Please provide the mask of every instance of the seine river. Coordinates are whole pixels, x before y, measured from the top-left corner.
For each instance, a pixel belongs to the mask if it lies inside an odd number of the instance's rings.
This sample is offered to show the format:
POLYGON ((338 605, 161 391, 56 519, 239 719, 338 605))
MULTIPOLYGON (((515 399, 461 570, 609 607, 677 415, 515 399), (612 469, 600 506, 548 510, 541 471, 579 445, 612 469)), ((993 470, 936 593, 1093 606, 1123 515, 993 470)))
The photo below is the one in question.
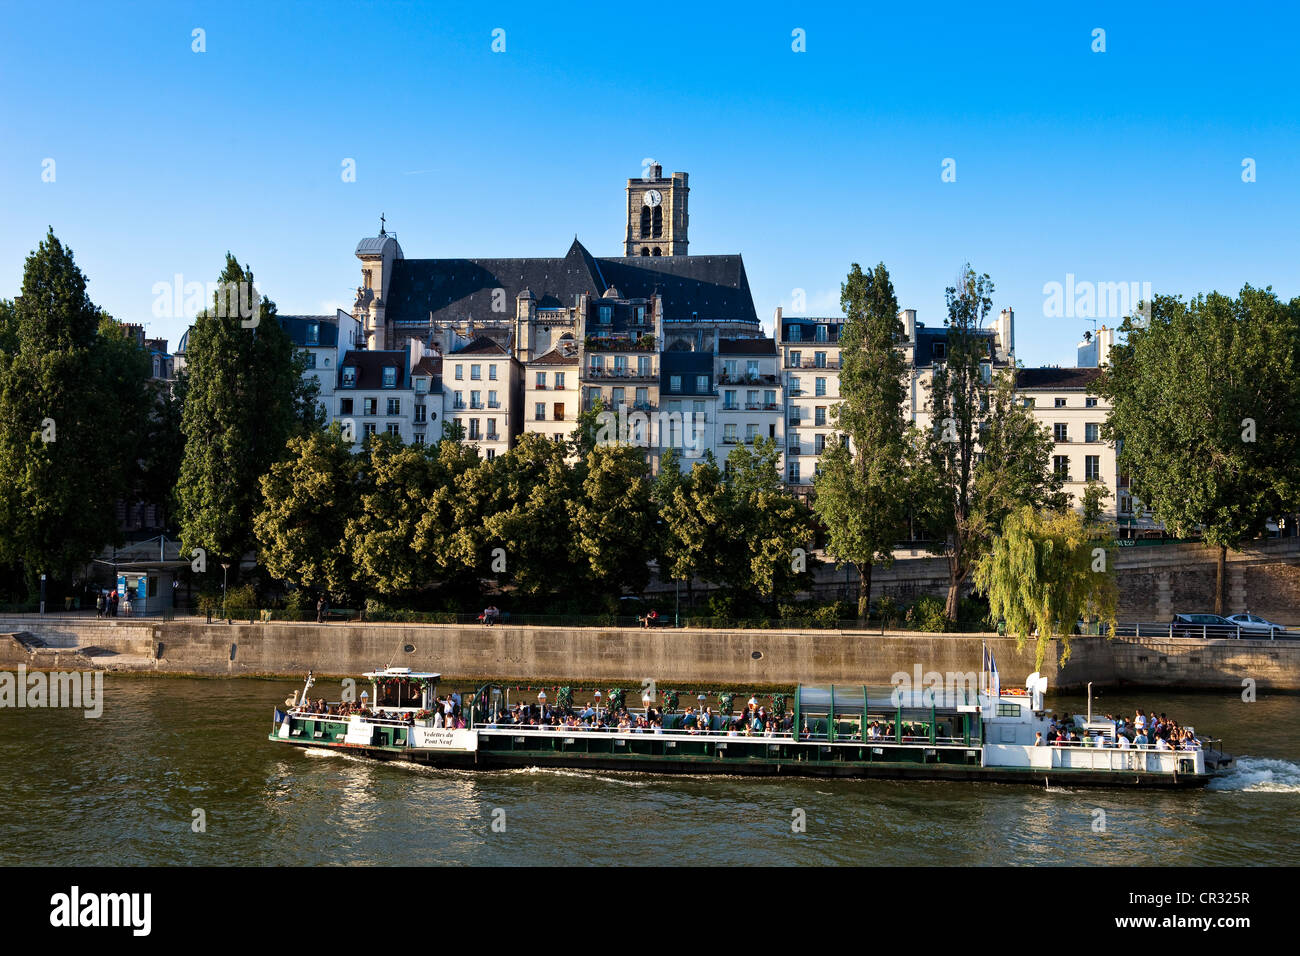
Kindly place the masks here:
MULTIPOLYGON (((1198 792, 1047 791, 1019 786, 938 783, 682 777, 546 770, 447 772, 273 745, 266 740, 273 707, 301 684, 279 681, 160 679, 107 676, 100 719, 69 710, 0 710, 0 864, 125 865, 304 865, 719 864, 919 864, 1272 865, 1300 863, 1300 699, 1270 695, 1248 705, 1235 696, 1116 692, 1095 699, 1098 712, 1154 707, 1224 739, 1227 751, 1240 755, 1239 769, 1198 792), (805 832, 793 832, 798 810, 806 820, 805 832)), ((1081 699, 1055 696, 1048 703, 1057 710, 1082 709, 1081 699)), ((338 687, 321 681, 315 692, 337 700, 338 687)))

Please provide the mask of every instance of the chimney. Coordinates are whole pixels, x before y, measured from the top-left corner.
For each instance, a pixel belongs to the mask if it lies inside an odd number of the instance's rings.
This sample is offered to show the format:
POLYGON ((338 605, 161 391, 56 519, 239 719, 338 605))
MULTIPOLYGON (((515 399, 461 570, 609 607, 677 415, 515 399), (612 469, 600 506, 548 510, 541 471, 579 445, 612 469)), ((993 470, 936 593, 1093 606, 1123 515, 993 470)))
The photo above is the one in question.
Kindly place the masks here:
POLYGON ((995 326, 996 341, 996 347, 1000 358, 1010 361, 1014 353, 1014 312, 1010 307, 1002 309, 995 326))
POLYGON ((916 321, 916 309, 903 309, 900 314, 903 323, 904 341, 911 342, 915 341, 916 321))
POLYGON ((1098 366, 1104 365, 1108 363, 1109 353, 1114 341, 1114 330, 1102 325, 1097 334, 1097 352, 1098 366))

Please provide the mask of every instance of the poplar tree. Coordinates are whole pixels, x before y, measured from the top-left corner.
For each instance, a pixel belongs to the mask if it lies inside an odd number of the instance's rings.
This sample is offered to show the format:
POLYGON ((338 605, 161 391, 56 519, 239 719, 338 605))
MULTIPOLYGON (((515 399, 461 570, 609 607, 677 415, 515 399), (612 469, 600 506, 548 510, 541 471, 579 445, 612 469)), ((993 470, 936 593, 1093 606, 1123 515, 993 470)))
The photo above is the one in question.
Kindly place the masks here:
POLYGON ((821 457, 821 472, 814 478, 812 507, 827 532, 826 552, 841 565, 849 564, 859 573, 858 619, 868 617, 873 565, 892 563, 894 546, 905 534, 908 476, 907 472, 908 446, 904 415, 906 363, 900 349, 903 333, 896 296, 887 269, 882 262, 867 274, 855 262, 842 286, 841 304, 846 318, 840 332, 840 402, 831 411, 843 437, 832 441, 821 457))

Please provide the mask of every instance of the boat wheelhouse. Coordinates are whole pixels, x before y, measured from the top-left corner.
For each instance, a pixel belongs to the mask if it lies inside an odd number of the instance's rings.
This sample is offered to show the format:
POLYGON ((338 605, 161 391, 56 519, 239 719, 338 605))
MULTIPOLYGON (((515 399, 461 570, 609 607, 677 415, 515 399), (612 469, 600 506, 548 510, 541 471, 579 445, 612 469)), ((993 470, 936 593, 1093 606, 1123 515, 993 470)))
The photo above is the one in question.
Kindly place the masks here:
MULTIPOLYGON (((972 689, 950 692, 843 685, 800 685, 791 696, 777 695, 767 721, 753 720, 755 701, 740 716, 706 710, 678 712, 671 697, 660 711, 649 698, 640 712, 622 707, 622 691, 610 691, 607 710, 579 711, 565 687, 552 708, 540 694, 535 717, 520 719, 520 703, 511 711, 508 688, 490 683, 467 695, 449 695, 442 706, 454 706, 455 721, 441 711, 436 689, 441 675, 389 667, 364 674, 373 689, 354 702, 310 702, 311 675, 300 703, 276 714, 271 740, 292 745, 344 749, 380 759, 398 759, 451 768, 490 769, 543 766, 671 773, 907 778, 1117 787, 1197 787, 1233 759, 1219 752, 1217 741, 1201 740, 1193 749, 1106 746, 1105 740, 1043 746, 1051 722, 1045 710, 1046 679, 1032 674, 1024 690, 972 689)), ((1092 724, 1090 715, 1074 718, 1077 726, 1092 724)), ((522 713, 534 714, 531 702, 522 713)))

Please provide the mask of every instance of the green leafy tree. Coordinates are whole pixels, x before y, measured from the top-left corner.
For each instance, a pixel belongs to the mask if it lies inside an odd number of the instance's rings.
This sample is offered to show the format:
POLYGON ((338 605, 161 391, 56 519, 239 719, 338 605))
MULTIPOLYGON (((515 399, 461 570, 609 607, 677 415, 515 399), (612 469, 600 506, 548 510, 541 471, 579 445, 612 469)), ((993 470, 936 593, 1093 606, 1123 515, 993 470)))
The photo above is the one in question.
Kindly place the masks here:
POLYGON ((992 307, 993 284, 987 275, 978 275, 967 264, 957 284, 947 289, 947 361, 932 374, 929 402, 933 425, 927 439, 927 474, 917 476, 913 483, 924 522, 939 539, 935 550, 947 558, 949 581, 945 612, 949 620, 958 620, 960 591, 974 565, 990 545, 1004 517, 1016 506, 1053 507, 1061 505, 1060 480, 1047 469, 1052 446, 1051 437, 1014 394, 1015 369, 992 370, 991 338, 982 331, 992 307))
POLYGON ((648 565, 654 550, 656 511, 652 503, 649 469, 641 449, 628 445, 605 444, 596 447, 587 455, 579 498, 574 514, 577 547, 586 560, 588 573, 599 590, 608 595, 620 595, 624 590, 636 593, 643 592, 649 577, 648 565))
POLYGON ((1051 639, 1061 640, 1060 664, 1064 664, 1070 656, 1069 638, 1077 620, 1096 617, 1114 628, 1117 598, 1114 568, 1113 542, 1105 528, 1088 524, 1073 510, 1043 511, 1024 505, 1007 516, 990 550, 981 556, 974 570, 974 582, 988 597, 991 616, 1006 620, 1007 631, 1016 637, 1018 648, 1036 634, 1036 669, 1041 669, 1051 639))
POLYGON ((116 503, 127 496, 137 477, 142 438, 149 411, 148 356, 89 299, 85 279, 72 254, 51 231, 26 261, 20 298, 0 305, 0 563, 18 569, 28 590, 34 592, 40 572, 65 582, 77 574, 104 546, 121 540, 116 514, 116 503))
POLYGON ((253 518, 260 500, 259 482, 275 462, 285 457, 289 437, 308 433, 319 422, 314 393, 315 383, 304 379, 305 361, 277 320, 275 304, 255 295, 253 274, 228 253, 212 308, 199 315, 190 332, 187 359, 188 388, 181 420, 185 446, 176 493, 182 547, 188 552, 201 547, 210 554, 241 558, 254 545, 253 518))
POLYGON ((859 575, 858 618, 867 618, 874 564, 892 564, 894 544, 905 535, 908 476, 907 433, 904 418, 906 364, 899 348, 902 332, 895 292, 883 262, 866 274, 856 262, 842 286, 842 305, 846 320, 840 331, 840 402, 831 412, 847 442, 833 441, 823 454, 820 473, 813 480, 813 508, 827 533, 826 552, 840 563, 852 565, 859 575))
POLYGON ((262 563, 271 575, 306 590, 324 592, 341 597, 351 590, 354 574, 352 551, 348 548, 350 524, 360 507, 358 499, 358 461, 336 423, 330 430, 289 438, 287 455, 260 478, 261 505, 252 522, 262 563))
POLYGON ((1112 405, 1102 436, 1117 443, 1119 470, 1130 477, 1132 493, 1178 536, 1199 535, 1218 552, 1215 613, 1226 613, 1226 552, 1261 534, 1270 518, 1295 511, 1300 504, 1300 353, 1300 298, 1283 304, 1269 288, 1261 290, 1246 285, 1236 299, 1215 292, 1189 301, 1158 295, 1149 306, 1149 321, 1129 316, 1120 327, 1121 341, 1114 346, 1094 390, 1112 405))
POLYGON ((661 575, 687 583, 688 603, 693 595, 694 582, 697 576, 709 581, 720 581, 724 576, 724 569, 741 559, 725 526, 729 515, 728 492, 722 478, 722 472, 708 451, 685 475, 678 471, 678 459, 674 451, 663 455, 653 494, 660 518, 659 563, 661 575))

